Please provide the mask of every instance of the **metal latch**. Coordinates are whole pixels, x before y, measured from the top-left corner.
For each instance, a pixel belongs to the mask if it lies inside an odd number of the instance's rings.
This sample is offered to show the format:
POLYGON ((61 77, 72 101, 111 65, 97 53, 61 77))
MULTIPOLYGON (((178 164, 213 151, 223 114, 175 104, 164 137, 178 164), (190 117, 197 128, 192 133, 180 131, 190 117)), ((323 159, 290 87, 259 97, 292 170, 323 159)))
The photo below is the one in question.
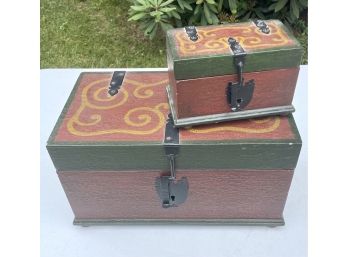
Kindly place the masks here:
POLYGON ((179 129, 174 126, 173 118, 169 113, 166 125, 165 133, 164 146, 164 150, 169 162, 170 170, 170 176, 161 176, 156 178, 155 186, 157 193, 162 201, 162 208, 176 207, 186 201, 188 194, 188 181, 186 177, 183 177, 179 179, 176 178, 175 162, 175 158, 179 152, 179 129))
POLYGON ((118 91, 120 88, 123 82, 126 72, 127 71, 115 71, 113 74, 112 78, 109 85, 108 92, 111 96, 113 96, 118 93, 118 91))
POLYGON ((254 80, 249 80, 244 85, 244 79, 242 75, 244 66, 246 53, 242 47, 235 38, 228 38, 228 42, 233 53, 234 60, 234 64, 237 69, 238 78, 238 82, 229 82, 226 90, 227 100, 233 112, 242 110, 244 108, 249 104, 252 98, 254 90, 255 84, 254 80))
POLYGON ((258 27, 261 32, 265 34, 269 34, 270 32, 270 30, 268 26, 263 20, 256 19, 252 21, 254 22, 254 24, 258 27))
POLYGON ((195 26, 186 26, 185 29, 186 32, 191 41, 197 41, 198 39, 198 34, 196 29, 195 26))

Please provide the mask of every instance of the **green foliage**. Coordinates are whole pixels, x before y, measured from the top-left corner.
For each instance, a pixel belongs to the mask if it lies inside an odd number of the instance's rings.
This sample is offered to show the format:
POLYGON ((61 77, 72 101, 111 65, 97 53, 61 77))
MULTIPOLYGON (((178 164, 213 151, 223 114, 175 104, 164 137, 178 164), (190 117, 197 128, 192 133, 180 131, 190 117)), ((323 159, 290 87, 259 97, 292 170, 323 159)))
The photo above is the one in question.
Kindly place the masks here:
POLYGON ((273 3, 267 7, 271 12, 272 10, 272 18, 275 18, 283 20, 287 25, 292 25, 299 19, 300 15, 300 13, 308 7, 308 1, 306 0, 272 0, 273 3))
POLYGON ((218 24, 219 20, 217 16, 218 12, 218 4, 213 0, 198 0, 195 2, 195 6, 193 14, 190 18, 188 22, 189 25, 196 24, 204 25, 213 24, 218 24))
POLYGON ((181 27, 187 25, 203 25, 218 24, 223 21, 236 22, 257 18, 262 19, 279 19, 286 23, 289 27, 297 22, 300 17, 301 12, 307 9, 307 0, 216 0, 170 0, 166 1, 160 0, 132 0, 133 5, 130 8, 131 21, 136 21, 140 22, 140 28, 144 30, 146 35, 152 39, 156 34, 159 27, 164 31, 173 27, 181 27))
POLYGON ((129 11, 130 17, 128 21, 140 21, 141 23, 140 28, 144 30, 144 34, 152 39, 156 34, 159 27, 164 31, 173 28, 173 23, 175 19, 181 20, 181 16, 179 14, 177 6, 172 4, 175 0, 169 0, 165 1, 161 0, 135 0, 129 11))

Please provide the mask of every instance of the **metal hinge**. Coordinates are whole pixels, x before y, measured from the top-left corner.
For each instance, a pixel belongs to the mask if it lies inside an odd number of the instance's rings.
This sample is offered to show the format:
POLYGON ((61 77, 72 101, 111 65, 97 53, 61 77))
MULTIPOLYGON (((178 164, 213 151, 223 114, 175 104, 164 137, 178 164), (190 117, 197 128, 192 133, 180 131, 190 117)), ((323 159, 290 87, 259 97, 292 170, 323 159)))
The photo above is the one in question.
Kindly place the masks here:
POLYGON ((112 78, 109 85, 108 92, 111 96, 113 96, 118 93, 118 91, 120 88, 123 82, 126 72, 127 71, 115 71, 113 74, 112 78))
POLYGON ((242 75, 243 71, 243 66, 244 68, 246 54, 243 48, 236 39, 231 37, 227 39, 233 53, 234 61, 234 65, 236 66, 238 75, 238 82, 229 82, 226 89, 227 101, 231 108, 231 111, 235 112, 236 111, 240 111, 247 106, 250 102, 252 98, 254 90, 255 84, 254 80, 249 80, 244 85, 244 79, 242 75))
POLYGON ((270 30, 268 26, 263 20, 256 19, 252 21, 254 22, 253 23, 258 27, 261 32, 265 34, 269 34, 270 32, 270 30))
POLYGON ((155 184, 156 190, 159 196, 162 201, 162 207, 165 208, 172 207, 176 207, 186 201, 188 194, 188 181, 186 177, 183 177, 179 179, 176 178, 175 158, 179 153, 179 129, 174 126, 173 118, 171 114, 169 114, 168 117, 165 130, 164 147, 164 152, 168 159, 170 170, 170 175, 157 177, 155 184))
POLYGON ((191 41, 197 41, 198 39, 198 34, 196 29, 195 26, 186 26, 185 29, 186 32, 191 41))

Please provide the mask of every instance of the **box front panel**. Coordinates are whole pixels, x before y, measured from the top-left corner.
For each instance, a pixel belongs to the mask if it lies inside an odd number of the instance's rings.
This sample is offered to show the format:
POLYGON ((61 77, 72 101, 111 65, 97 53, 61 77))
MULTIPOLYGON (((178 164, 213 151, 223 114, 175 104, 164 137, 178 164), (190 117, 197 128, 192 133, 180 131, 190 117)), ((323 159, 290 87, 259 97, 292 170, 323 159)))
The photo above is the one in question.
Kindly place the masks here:
MULTIPOLYGON (((176 93, 176 108, 177 118, 186 118, 225 113, 231 113, 231 108, 227 100, 227 96, 226 89, 229 82, 238 82, 238 75, 228 75, 224 76, 210 77, 196 79, 184 80, 177 80, 175 84, 171 85, 176 93)), ((244 73, 243 75, 245 82, 253 79, 255 82, 255 88, 250 103, 242 110, 249 110, 272 107, 291 105, 297 80, 299 68, 295 68, 258 72, 244 73)))
POLYGON ((188 219, 192 220, 227 219, 281 219, 284 207, 294 170, 179 170, 176 178, 187 177, 189 185, 189 192, 187 200, 177 207, 163 208, 155 187, 155 178, 161 175, 160 171, 107 172, 91 171, 57 172, 77 220, 164 220, 173 220, 188 219))

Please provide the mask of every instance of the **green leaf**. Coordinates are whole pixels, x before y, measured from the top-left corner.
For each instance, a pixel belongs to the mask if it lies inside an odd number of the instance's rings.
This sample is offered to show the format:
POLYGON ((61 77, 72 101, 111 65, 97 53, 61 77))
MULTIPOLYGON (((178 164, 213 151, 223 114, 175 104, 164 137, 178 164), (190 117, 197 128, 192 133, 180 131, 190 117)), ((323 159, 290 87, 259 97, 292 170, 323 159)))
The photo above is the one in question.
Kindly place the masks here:
POLYGON ((183 0, 177 0, 178 3, 181 9, 185 9, 183 0))
POLYGON ((277 4, 278 3, 275 3, 271 4, 268 8, 268 10, 274 10, 277 4))
POLYGON ((290 3, 290 8, 293 15, 298 19, 299 17, 299 8, 297 4, 296 0, 291 0, 290 3))
POLYGON ((213 0, 206 0, 206 2, 212 5, 217 5, 215 1, 213 0))
POLYGON ((160 25, 163 31, 165 32, 170 29, 173 29, 173 26, 172 25, 168 23, 160 22, 160 25))
POLYGON ((214 5, 209 4, 208 6, 211 11, 215 13, 218 13, 217 7, 214 5))
POLYGON ((218 7, 218 11, 221 12, 224 0, 219 0, 218 7))
POLYGON ((135 0, 142 5, 146 5, 148 4, 144 1, 146 0, 135 0))
POLYGON ((176 10, 176 8, 174 7, 163 7, 165 8, 161 8, 160 11, 163 12, 170 12, 174 10, 176 10))
POLYGON ((249 18, 251 14, 250 10, 243 18, 243 20, 245 20, 249 19, 249 18))
POLYGON ((148 7, 146 6, 130 6, 130 8, 136 11, 144 11, 148 9, 148 7))
POLYGON ((193 25, 193 22, 196 20, 194 18, 196 17, 193 16, 192 15, 188 21, 188 25, 193 25))
POLYGON ((202 10, 202 6, 201 5, 197 5, 194 11, 193 15, 196 16, 200 14, 202 10))
POLYGON ((196 5, 199 5, 203 3, 205 1, 203 0, 197 0, 196 3, 196 5))
POLYGON ((149 35, 150 40, 152 40, 155 36, 157 32, 158 28, 158 23, 156 23, 153 29, 149 35))
POLYGON ((212 23, 216 25, 219 24, 219 20, 217 16, 215 14, 211 14, 212 20, 213 22, 212 23))
MULTIPOLYGON (((190 4, 189 4, 185 1, 183 1, 183 4, 185 8, 192 11, 193 10, 190 4)), ((183 0, 179 0, 181 1, 183 0)))
POLYGON ((174 16, 173 17, 179 20, 181 20, 181 17, 177 11, 173 11, 170 13, 174 16))
POLYGON ((161 4, 159 5, 162 7, 166 6, 170 4, 176 0, 169 0, 165 2, 164 2, 161 4))
POLYGON ((160 16, 164 13, 160 11, 153 11, 151 13, 150 11, 150 15, 153 17, 156 16, 160 16))
POLYGON ((147 36, 151 33, 154 28, 156 24, 157 23, 153 20, 152 20, 145 30, 144 33, 145 36, 147 36))
POLYGON ((209 9, 206 2, 205 4, 204 2, 204 12, 206 19, 209 24, 212 24, 212 20, 209 9))
POLYGON ((228 0, 229 5, 231 13, 234 13, 235 14, 237 9, 237 5, 236 0, 228 0))
POLYGON ((148 14, 146 13, 139 13, 135 15, 128 19, 128 21, 134 20, 135 21, 136 21, 142 18, 148 14))
POLYGON ((206 15, 201 15, 201 22, 200 20, 201 25, 207 25, 208 24, 206 19, 205 16, 206 15))
POLYGON ((278 12, 279 11, 287 4, 288 0, 280 0, 276 3, 278 4, 276 5, 274 10, 276 11, 274 12, 278 12))
POLYGON ((308 5, 308 1, 306 0, 299 0, 299 2, 303 7, 307 7, 308 5))

